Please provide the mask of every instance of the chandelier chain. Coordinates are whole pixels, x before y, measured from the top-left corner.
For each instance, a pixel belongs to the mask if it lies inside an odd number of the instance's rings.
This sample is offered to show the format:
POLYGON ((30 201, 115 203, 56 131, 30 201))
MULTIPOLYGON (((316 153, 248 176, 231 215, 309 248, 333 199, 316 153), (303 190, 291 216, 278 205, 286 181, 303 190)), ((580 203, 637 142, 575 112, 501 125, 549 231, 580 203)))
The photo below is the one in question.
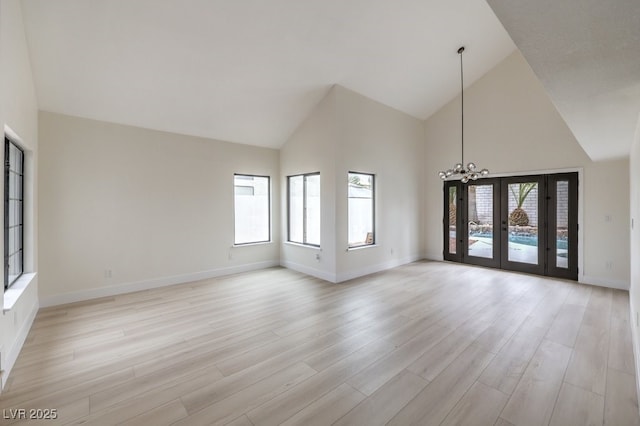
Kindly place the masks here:
POLYGON ((461 95, 461 162, 454 165, 454 167, 445 171, 440 171, 439 175, 441 179, 446 180, 449 178, 459 176, 462 183, 466 183, 470 180, 476 180, 480 177, 488 176, 489 172, 486 168, 478 171, 475 163, 469 162, 465 167, 464 160, 464 76, 463 59, 462 54, 465 49, 463 45, 457 51, 460 56, 460 73, 461 95))
POLYGON ((458 51, 460 58, 460 70, 461 92, 461 157, 462 163, 464 166, 464 89, 463 66, 463 57, 464 47, 461 47, 458 51))

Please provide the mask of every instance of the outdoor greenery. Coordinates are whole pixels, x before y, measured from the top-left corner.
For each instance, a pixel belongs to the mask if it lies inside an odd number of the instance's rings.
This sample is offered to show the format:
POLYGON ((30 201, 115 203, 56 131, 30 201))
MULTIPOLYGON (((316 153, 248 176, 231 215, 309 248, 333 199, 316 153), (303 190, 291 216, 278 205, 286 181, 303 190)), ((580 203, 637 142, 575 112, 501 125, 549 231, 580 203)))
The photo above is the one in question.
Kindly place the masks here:
POLYGON ((514 189, 515 185, 509 185, 509 188, 513 196, 517 206, 509 215, 509 224, 512 226, 529 226, 529 218, 526 212, 522 207, 526 199, 530 193, 538 184, 534 182, 529 182, 527 183, 520 183, 518 186, 518 193, 514 189))

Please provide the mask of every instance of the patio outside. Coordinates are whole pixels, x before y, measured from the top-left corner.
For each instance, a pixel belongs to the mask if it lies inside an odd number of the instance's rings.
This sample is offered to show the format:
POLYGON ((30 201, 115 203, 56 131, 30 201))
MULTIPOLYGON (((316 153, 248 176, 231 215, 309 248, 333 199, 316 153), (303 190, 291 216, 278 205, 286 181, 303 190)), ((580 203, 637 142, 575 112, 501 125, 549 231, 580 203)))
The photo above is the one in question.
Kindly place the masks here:
MULTIPOLYGON (((510 184, 508 239, 508 261, 533 264, 538 264, 538 192, 537 183, 524 183, 510 184)), ((473 185, 468 187, 468 214, 469 218, 468 229, 468 255, 478 257, 493 258, 493 187, 489 185, 473 185)), ((556 216, 557 225, 556 230, 556 266, 560 268, 568 268, 568 182, 557 182, 558 202, 556 216)), ((450 214, 449 221, 450 253, 455 253, 455 242, 456 236, 455 215, 450 214)), ((455 192, 450 192, 450 212, 455 210, 455 192)))

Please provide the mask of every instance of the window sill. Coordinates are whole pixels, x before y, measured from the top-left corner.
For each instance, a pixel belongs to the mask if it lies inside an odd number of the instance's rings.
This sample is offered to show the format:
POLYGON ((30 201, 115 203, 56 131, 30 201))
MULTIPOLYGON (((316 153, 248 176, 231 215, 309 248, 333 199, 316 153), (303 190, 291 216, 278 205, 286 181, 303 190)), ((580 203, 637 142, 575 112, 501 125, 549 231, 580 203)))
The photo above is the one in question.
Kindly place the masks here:
POLYGON ((355 251, 369 248, 378 247, 380 246, 377 244, 368 244, 370 245, 365 245, 352 247, 348 247, 346 250, 347 252, 351 251, 355 251))
POLYGON ((264 245, 273 244, 273 241, 265 241, 261 242, 248 243, 238 244, 234 244, 233 243, 232 248, 236 248, 253 246, 257 246, 264 245))
POLYGON ((321 246, 319 246, 304 244, 287 241, 285 241, 284 244, 287 245, 295 246, 304 248, 313 249, 317 250, 322 251, 321 246))
POLYGON ((3 313, 9 312, 15 305, 21 296, 26 290, 29 286, 35 277, 37 273, 24 273, 9 289, 5 290, 4 295, 3 313))

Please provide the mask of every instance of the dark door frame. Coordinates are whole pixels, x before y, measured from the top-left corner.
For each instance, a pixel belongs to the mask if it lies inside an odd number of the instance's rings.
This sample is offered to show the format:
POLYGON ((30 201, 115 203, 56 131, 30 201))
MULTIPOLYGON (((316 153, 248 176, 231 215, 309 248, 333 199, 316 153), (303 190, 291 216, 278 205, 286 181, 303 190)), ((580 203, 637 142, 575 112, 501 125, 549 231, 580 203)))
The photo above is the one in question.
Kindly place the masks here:
POLYGON ((545 224, 547 223, 545 204, 546 196, 546 175, 527 175, 525 176, 518 176, 501 178, 501 190, 500 194, 503 206, 508 206, 510 194, 509 185, 513 184, 535 182, 538 186, 538 206, 537 257, 538 261, 537 264, 531 264, 509 260, 509 208, 502 209, 500 221, 500 243, 501 249, 500 269, 529 273, 540 275, 545 275, 546 253, 545 249, 547 236, 545 224))
POLYGON ((578 173, 558 173, 546 175, 547 183, 547 197, 549 201, 547 204, 547 216, 548 234, 547 255, 548 260, 546 266, 545 275, 574 280, 578 280, 579 265, 578 260, 578 246, 579 226, 578 221, 579 215, 578 211, 579 201, 579 184, 578 173), (575 235, 575 238, 568 238, 568 268, 559 268, 556 263, 557 239, 556 233, 557 223, 556 224, 557 216, 553 213, 557 211, 557 182, 567 181, 569 186, 568 209, 568 231, 569 235, 575 235))
POLYGON ((459 181, 445 181, 443 187, 444 202, 443 217, 443 258, 446 260, 483 266, 574 280, 578 280, 578 245, 579 231, 578 218, 579 176, 578 172, 498 177, 481 179, 463 184, 459 181), (538 264, 508 261, 508 248, 509 230, 508 219, 509 183, 538 182, 538 264), (475 185, 489 185, 493 185, 493 259, 468 255, 468 187, 475 185), (568 268, 561 268, 556 265, 557 256, 556 213, 557 207, 556 198, 557 182, 568 181, 569 188, 568 211, 568 268), (455 253, 449 253, 450 236, 449 211, 449 193, 451 187, 456 189, 455 253))
MULTIPOLYGON (((499 231, 501 204, 501 199, 496 195, 500 193, 500 178, 488 178, 475 181, 471 181, 466 184, 460 184, 465 186, 464 192, 466 196, 470 187, 475 186, 483 186, 492 185, 492 201, 493 205, 492 208, 493 218, 492 237, 493 241, 492 246, 492 257, 488 258, 476 256, 472 256, 468 254, 468 247, 465 247, 463 254, 465 263, 488 267, 500 268, 500 247, 497 243, 499 236, 499 231)), ((463 228, 461 228, 464 234, 465 245, 468 243, 468 239, 469 209, 465 207, 463 216, 464 216, 463 228)), ((468 204, 468 195, 465 201, 468 204)))

